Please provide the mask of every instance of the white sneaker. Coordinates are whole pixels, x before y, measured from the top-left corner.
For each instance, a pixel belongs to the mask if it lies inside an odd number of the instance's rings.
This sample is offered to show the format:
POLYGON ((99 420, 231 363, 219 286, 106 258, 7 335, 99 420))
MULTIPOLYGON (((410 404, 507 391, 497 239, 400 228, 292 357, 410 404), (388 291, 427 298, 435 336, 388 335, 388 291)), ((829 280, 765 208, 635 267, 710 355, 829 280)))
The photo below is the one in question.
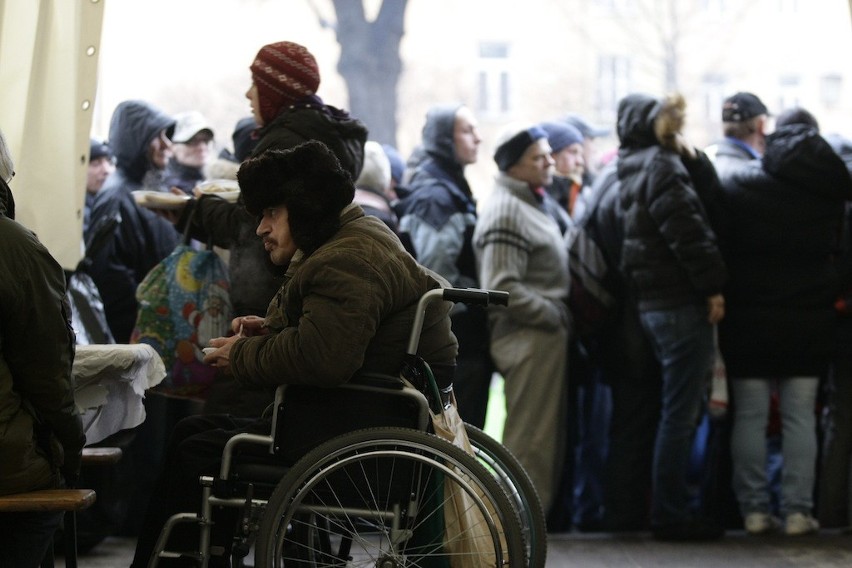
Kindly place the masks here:
POLYGON ((819 529, 819 522, 811 516, 801 513, 792 513, 786 517, 785 533, 790 536, 795 536, 816 533, 819 529))
POLYGON ((774 516, 764 513, 754 512, 746 515, 744 522, 745 530, 752 535, 758 535, 776 531, 780 528, 780 521, 774 516))

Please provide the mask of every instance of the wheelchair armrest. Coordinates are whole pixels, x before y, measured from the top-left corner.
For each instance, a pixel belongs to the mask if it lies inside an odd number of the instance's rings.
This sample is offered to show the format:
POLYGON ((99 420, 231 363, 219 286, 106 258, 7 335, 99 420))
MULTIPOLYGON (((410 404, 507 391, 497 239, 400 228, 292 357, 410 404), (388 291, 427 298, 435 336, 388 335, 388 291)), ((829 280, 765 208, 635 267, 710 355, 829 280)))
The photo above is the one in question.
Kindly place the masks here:
POLYGON ((226 443, 224 448, 219 478, 228 480, 232 466, 232 461, 235 449, 239 445, 243 445, 250 444, 270 447, 270 453, 272 453, 273 437, 271 434, 266 436, 248 433, 242 433, 232 436, 226 443))
POLYGON ((354 377, 347 383, 340 386, 343 387, 360 385, 381 388, 385 388, 395 390, 402 390, 406 385, 404 380, 397 376, 369 373, 364 373, 354 377))

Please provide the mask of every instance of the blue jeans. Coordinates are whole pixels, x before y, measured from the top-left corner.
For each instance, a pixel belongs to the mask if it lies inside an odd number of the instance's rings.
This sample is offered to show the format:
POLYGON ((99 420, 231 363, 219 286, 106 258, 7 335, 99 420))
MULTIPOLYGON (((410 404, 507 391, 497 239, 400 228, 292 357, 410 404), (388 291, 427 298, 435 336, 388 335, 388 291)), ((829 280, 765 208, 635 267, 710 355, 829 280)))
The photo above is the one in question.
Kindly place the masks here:
POLYGON ((604 502, 604 479, 605 463, 608 450, 608 427, 611 416, 612 405, 609 387, 601 382, 599 371, 595 370, 584 385, 580 385, 578 391, 578 440, 575 450, 575 462, 573 488, 574 501, 573 520, 576 525, 594 524, 602 521, 604 502))
MULTIPOLYGON (((785 516, 794 513, 812 513, 817 449, 815 406, 819 380, 815 377, 787 377, 778 380, 782 429, 782 455, 783 459, 780 512, 785 516)), ((766 434, 772 379, 760 378, 739 378, 731 380, 735 412, 732 436, 733 485, 743 515, 755 512, 770 513, 769 483, 767 472, 767 449, 766 434)))
POLYGON ((651 525, 658 526, 676 524, 686 521, 692 516, 690 490, 687 479, 694 436, 706 388, 711 375, 714 358, 714 347, 712 327, 708 321, 706 308, 702 305, 690 305, 669 309, 640 312, 641 323, 653 346, 662 370, 662 411, 655 443, 652 488, 651 525))

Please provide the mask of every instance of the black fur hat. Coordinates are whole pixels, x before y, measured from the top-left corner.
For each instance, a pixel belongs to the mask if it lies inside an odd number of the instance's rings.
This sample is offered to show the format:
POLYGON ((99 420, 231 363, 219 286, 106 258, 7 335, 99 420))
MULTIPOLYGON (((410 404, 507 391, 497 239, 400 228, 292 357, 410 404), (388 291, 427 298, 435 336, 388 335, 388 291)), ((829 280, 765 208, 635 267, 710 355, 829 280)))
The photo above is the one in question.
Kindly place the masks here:
POLYGON ((355 188, 348 173, 343 169, 334 154, 321 142, 312 140, 286 150, 269 150, 242 163, 237 175, 245 207, 252 215, 260 215, 265 208, 282 205, 287 208, 291 234, 295 244, 308 255, 330 238, 340 227, 340 212, 353 200, 355 188))

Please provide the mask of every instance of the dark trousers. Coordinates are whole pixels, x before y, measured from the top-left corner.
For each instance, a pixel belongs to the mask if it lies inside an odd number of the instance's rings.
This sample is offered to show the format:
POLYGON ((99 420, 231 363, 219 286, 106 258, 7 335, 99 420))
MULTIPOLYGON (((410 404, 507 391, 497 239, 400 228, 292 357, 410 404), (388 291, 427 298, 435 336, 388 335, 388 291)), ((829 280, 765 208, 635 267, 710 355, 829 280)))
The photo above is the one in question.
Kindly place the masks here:
POLYGON ((37 568, 40 564, 50 546, 53 546, 53 537, 63 517, 63 512, 22 512, 18 513, 0 513, 0 568, 37 568))
POLYGON ((471 354, 457 359, 453 387, 459 412, 464 421, 480 429, 484 428, 490 391, 490 387, 494 369, 489 353, 482 354, 471 354))
POLYGON ((826 401, 827 409, 823 421, 824 438, 822 460, 818 482, 818 514, 821 525, 828 527, 847 527, 852 525, 852 469, 849 464, 852 459, 852 318, 844 318, 839 322, 837 347, 829 372, 826 387, 826 401))
POLYGON ((661 377, 657 374, 643 377, 621 377, 610 380, 612 411, 609 434, 609 451, 606 463, 604 486, 604 525, 608 531, 645 530, 649 525, 649 513, 654 446, 661 405, 661 377))
POLYGON ((464 421, 481 429, 485 424, 491 382, 495 368, 490 354, 486 314, 480 306, 465 306, 464 310, 452 314, 452 330, 460 344, 453 381, 453 388, 460 415, 464 421))

